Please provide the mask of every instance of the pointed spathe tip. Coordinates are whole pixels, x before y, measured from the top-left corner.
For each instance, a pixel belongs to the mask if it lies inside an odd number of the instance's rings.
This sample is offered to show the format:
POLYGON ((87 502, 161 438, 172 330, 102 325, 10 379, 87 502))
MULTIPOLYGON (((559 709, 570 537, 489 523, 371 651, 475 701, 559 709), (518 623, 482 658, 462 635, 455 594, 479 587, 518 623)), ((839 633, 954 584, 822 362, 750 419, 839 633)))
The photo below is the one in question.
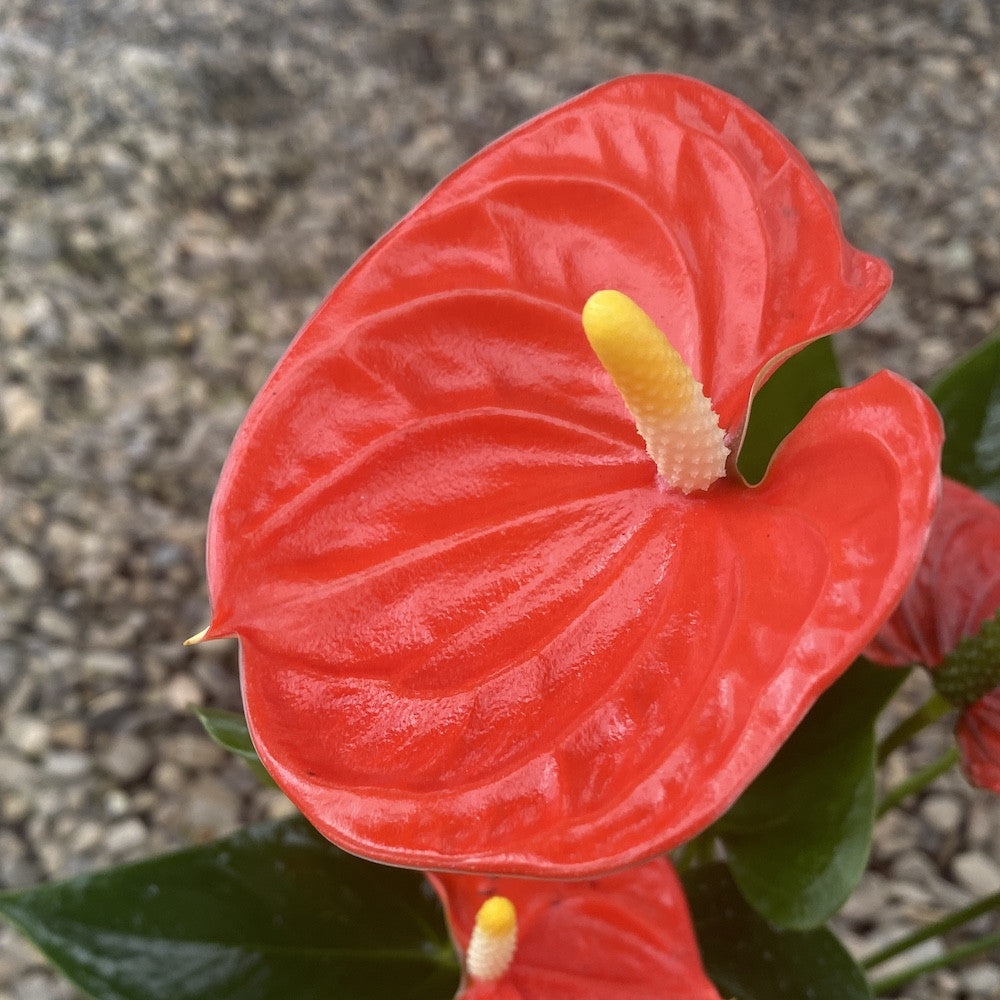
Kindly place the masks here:
POLYGON ((208 638, 211 627, 211 624, 192 636, 182 642, 184 646, 191 646, 199 644, 208 638))

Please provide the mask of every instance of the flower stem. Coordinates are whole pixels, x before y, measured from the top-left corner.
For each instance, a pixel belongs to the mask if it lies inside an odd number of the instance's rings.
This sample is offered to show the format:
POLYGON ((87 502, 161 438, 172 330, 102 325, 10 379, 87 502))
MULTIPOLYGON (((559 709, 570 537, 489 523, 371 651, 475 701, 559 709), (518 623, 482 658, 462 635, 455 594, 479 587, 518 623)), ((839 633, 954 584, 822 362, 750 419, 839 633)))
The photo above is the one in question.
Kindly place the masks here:
POLYGON ((948 713, 954 707, 939 694, 935 693, 919 708, 910 716, 902 720, 879 744, 877 761, 880 765, 892 752, 906 743, 916 734, 948 713))
POLYGON ((892 992, 921 975, 944 968, 1000 947, 1000 931, 996 931, 955 948, 945 954, 873 982, 872 989, 874 995, 879 996, 892 992))
POLYGON ((957 746, 953 746, 939 758, 924 768, 916 772, 887 792, 878 807, 876 816, 880 817, 910 796, 920 791, 940 776, 952 768, 959 759, 959 752, 957 746))
POLYGON ((909 950, 927 940, 943 934, 982 915, 1000 907, 1000 892, 997 892, 918 929, 879 950, 861 961, 861 966, 866 970, 882 964, 897 955, 909 950))

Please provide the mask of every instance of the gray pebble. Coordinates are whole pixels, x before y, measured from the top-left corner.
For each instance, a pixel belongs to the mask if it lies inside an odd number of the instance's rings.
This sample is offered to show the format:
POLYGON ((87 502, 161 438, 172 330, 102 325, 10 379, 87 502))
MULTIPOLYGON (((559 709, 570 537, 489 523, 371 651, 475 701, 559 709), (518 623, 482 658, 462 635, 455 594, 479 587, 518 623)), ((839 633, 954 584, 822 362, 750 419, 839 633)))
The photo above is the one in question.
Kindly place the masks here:
POLYGON ((925 822, 936 832, 942 834, 950 833, 957 829, 962 819, 963 813, 963 806, 961 801, 953 796, 935 794, 927 796, 921 804, 920 813, 925 822))
POLYGON ((976 896, 985 896, 1000 891, 1000 864, 995 858, 978 851, 971 851, 957 855, 952 861, 952 867, 956 880, 976 896))
POLYGON ((39 718, 27 715, 16 715, 7 719, 5 723, 7 737, 14 748, 29 758, 37 758, 48 748, 50 741, 50 727, 39 718))
POLYGON ((140 848, 148 836, 147 828, 139 818, 131 817, 114 824, 107 828, 104 837, 104 847, 111 856, 120 857, 132 854, 140 848))
POLYGON ((135 781, 148 771, 152 760, 152 754, 148 742, 131 734, 123 734, 116 737, 100 757, 100 765, 111 777, 124 784, 135 781))
POLYGON ((30 552, 22 548, 9 548, 0 553, 0 572, 16 588, 23 591, 35 591, 40 588, 45 579, 44 569, 40 561, 30 552))
POLYGON ((81 778, 89 772, 93 764, 91 756, 85 752, 73 750, 53 750, 45 756, 43 763, 46 773, 55 778, 62 781, 75 780, 81 778))
POLYGON ((73 641, 77 636, 78 626, 71 616, 51 607, 42 607, 37 612, 34 619, 36 631, 48 638, 63 642, 73 641))
POLYGON ((91 650, 83 654, 82 661, 82 668, 85 675, 122 679, 127 678, 133 674, 135 668, 133 659, 130 655, 110 650, 91 650))
POLYGON ((982 961, 966 967, 960 971, 960 977, 964 988, 979 996, 988 997, 1000 997, 1000 967, 993 961, 982 961))
POLYGON ((38 431, 44 423, 44 403, 29 387, 14 383, 0 385, 0 414, 5 432, 12 436, 16 436, 38 431))

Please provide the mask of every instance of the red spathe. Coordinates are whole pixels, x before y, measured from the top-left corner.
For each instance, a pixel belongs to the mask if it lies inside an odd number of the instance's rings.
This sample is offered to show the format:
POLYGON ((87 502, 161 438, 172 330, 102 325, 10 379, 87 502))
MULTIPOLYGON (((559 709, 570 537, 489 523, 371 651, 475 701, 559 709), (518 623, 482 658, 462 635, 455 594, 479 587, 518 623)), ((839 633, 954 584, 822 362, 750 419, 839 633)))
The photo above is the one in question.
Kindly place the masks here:
POLYGON ((889 285, 886 266, 845 243, 832 199, 792 147, 762 119, 728 95, 686 78, 646 76, 613 81, 543 115, 495 143, 449 177, 353 267, 300 334, 257 399, 233 446, 213 507, 208 554, 214 613, 209 636, 240 636, 245 706, 256 747, 271 773, 320 831, 345 848, 373 859, 418 867, 555 876, 600 874, 646 858, 690 837, 718 816, 763 767, 821 691, 850 663, 897 601, 919 557, 937 494, 940 421, 924 395, 888 373, 826 397, 784 444, 758 488, 731 477, 686 498, 662 486, 625 407, 585 341, 579 313, 592 291, 615 287, 648 312, 702 381, 734 446, 739 440, 753 388, 782 355, 868 314, 889 285))
POLYGON ((456 1000, 664 1000, 719 1000, 719 994, 704 972, 682 887, 670 863, 662 857, 622 873, 591 881, 552 881, 446 874, 429 876, 445 907, 451 933, 461 953, 466 953, 478 909, 491 895, 504 895, 515 905, 518 922, 518 942, 511 968, 496 982, 463 981, 456 1000))
MULTIPOLYGON (((994 617, 1000 607, 1000 508, 970 488, 945 477, 940 501, 924 556, 898 608, 881 629, 866 654, 882 664, 897 666, 921 664, 933 670, 963 639, 978 632, 986 620, 994 617)), ((1000 793, 1000 687, 983 696, 961 711, 956 726, 964 773, 973 784, 1000 793)))

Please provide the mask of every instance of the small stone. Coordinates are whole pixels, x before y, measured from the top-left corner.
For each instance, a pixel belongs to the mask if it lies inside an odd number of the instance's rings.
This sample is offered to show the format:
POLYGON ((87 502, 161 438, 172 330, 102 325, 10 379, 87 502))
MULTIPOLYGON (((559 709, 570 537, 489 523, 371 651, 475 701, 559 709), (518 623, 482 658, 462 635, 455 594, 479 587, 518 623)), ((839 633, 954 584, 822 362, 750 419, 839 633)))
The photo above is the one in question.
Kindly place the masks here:
POLYGON ((9 831, 0 831, 0 886, 17 888, 29 885, 38 880, 39 874, 36 868, 29 858, 26 847, 19 837, 9 831))
POLYGON ((71 617, 52 607, 41 607, 35 615, 35 629, 42 635, 64 642, 72 642, 77 637, 77 626, 71 617))
POLYGON ((3 793, 0 797, 0 821, 12 826, 25 821, 31 810, 31 801, 29 795, 25 789, 14 789, 3 793))
POLYGON ((186 675, 180 674, 172 677, 165 690, 165 697, 169 706, 177 711, 187 711, 191 705, 201 705, 204 700, 203 692, 194 679, 186 675))
POLYGON ((984 997, 1000 997, 1000 969, 996 964, 989 962, 981 962, 962 969, 959 974, 966 989, 972 993, 984 997))
POLYGON ((265 809, 267 817, 274 820, 290 818, 298 814, 299 810, 284 794, 275 789, 266 794, 265 809))
POLYGON ((46 971, 30 971, 15 986, 15 991, 10 995, 12 1000, 54 1000, 52 976, 46 971))
POLYGON ((930 894, 928 901, 932 900, 937 904, 948 906, 963 906, 971 901, 969 892, 952 884, 942 877, 937 867, 926 854, 912 847, 905 850, 892 859, 891 866, 892 876, 904 886, 910 886, 930 894))
POLYGON ((21 258, 40 266, 52 260, 58 252, 58 242, 54 231, 45 221, 24 219, 11 221, 7 233, 7 250, 11 257, 21 258))
POLYGON ((962 819, 963 810, 960 802, 950 795, 933 794, 928 796, 921 805, 920 811, 923 819, 933 830, 940 834, 950 833, 957 829, 962 819))
POLYGON ((994 859, 979 851, 971 851, 957 855, 952 862, 952 869, 957 882, 977 896, 984 896, 1000 891, 1000 865, 994 859))
MULTIPOLYGON (((38 963, 38 954, 26 939, 14 931, 13 927, 5 923, 0 926, 0 984, 5 984, 16 980, 30 968, 38 963)), ((0 992, 0 997, 5 996, 0 992)))
POLYGON ((15 791, 32 788, 38 780, 38 769, 19 756, 0 751, 0 789, 9 789, 15 791))
POLYGON ((12 436, 37 431, 44 423, 44 408, 40 399, 26 386, 19 384, 8 384, 3 386, 0 395, 0 411, 6 433, 12 436))
POLYGON ((197 779, 191 787, 187 798, 186 811, 186 824, 193 837, 199 841, 206 841, 230 832, 238 825, 240 805, 239 799, 227 785, 214 776, 206 775, 197 779))
POLYGON ((874 849, 878 857, 885 858, 894 857, 918 841, 919 833, 919 823, 915 817, 899 810, 894 810, 885 814, 877 823, 875 836, 874 849))
POLYGON ((988 850, 995 849, 996 845, 1000 840, 1000 812, 996 807, 996 800, 992 797, 983 797, 972 800, 967 826, 968 839, 971 846, 988 850))
POLYGON ((45 771, 54 778, 65 781, 75 780, 81 778, 91 770, 92 762, 90 755, 84 752, 75 750, 57 750, 51 752, 45 757, 43 764, 45 771))
POLYGON ((862 920, 874 913, 883 912, 887 899, 887 881, 884 876, 876 872, 866 872, 861 882, 842 908, 839 915, 848 920, 862 920))
POLYGON ((40 561, 28 550, 21 548, 10 548, 0 554, 0 571, 14 587, 22 591, 29 592, 38 590, 42 585, 45 579, 44 569, 40 561))
POLYGON ((33 839, 34 851, 43 868, 44 876, 51 879, 59 878, 66 868, 66 851, 61 843, 46 835, 36 835, 33 839))
POLYGON ((122 784, 127 784, 140 778, 148 771, 151 763, 151 753, 147 742, 132 734, 122 734, 117 736, 100 758, 100 764, 103 770, 122 784))
POLYGON ((78 825, 72 833, 69 839, 69 846, 72 854, 77 855, 94 851, 103 845, 104 837, 104 829, 102 825, 92 820, 88 820, 78 825))
POLYGON ((125 815, 131 811, 131 801, 129 796, 123 790, 116 788, 108 790, 103 799, 104 810, 110 817, 119 817, 125 815))
POLYGON ((91 650, 82 656, 82 668, 85 675, 91 677, 107 677, 121 679, 129 678, 134 673, 134 662, 131 656, 107 650, 91 650))
POLYGON ((158 789, 169 794, 173 794, 177 792, 186 784, 187 778, 185 770, 175 761, 166 760, 156 764, 152 773, 152 784, 158 789))
POLYGON ((181 733, 165 738, 162 745, 162 757, 164 761, 171 761, 189 770, 200 771, 219 767, 228 757, 227 753, 210 738, 206 733, 181 733))
POLYGON ((17 715, 8 719, 5 726, 7 738, 14 747, 27 757, 37 758, 48 748, 50 741, 50 730, 48 725, 35 717, 24 715, 17 715))
POLYGON ((111 855, 120 856, 135 851, 143 845, 147 836, 147 829, 144 823, 136 817, 131 817, 114 824, 108 828, 104 836, 104 847, 111 855))
POLYGON ((904 953, 878 966, 878 975, 887 977, 924 962, 929 962, 939 958, 944 954, 944 945, 940 938, 932 938, 922 942, 904 953))
POLYGON ((65 718, 52 723, 50 729, 52 745, 64 748, 81 751, 88 746, 88 733, 86 725, 77 719, 65 718))

